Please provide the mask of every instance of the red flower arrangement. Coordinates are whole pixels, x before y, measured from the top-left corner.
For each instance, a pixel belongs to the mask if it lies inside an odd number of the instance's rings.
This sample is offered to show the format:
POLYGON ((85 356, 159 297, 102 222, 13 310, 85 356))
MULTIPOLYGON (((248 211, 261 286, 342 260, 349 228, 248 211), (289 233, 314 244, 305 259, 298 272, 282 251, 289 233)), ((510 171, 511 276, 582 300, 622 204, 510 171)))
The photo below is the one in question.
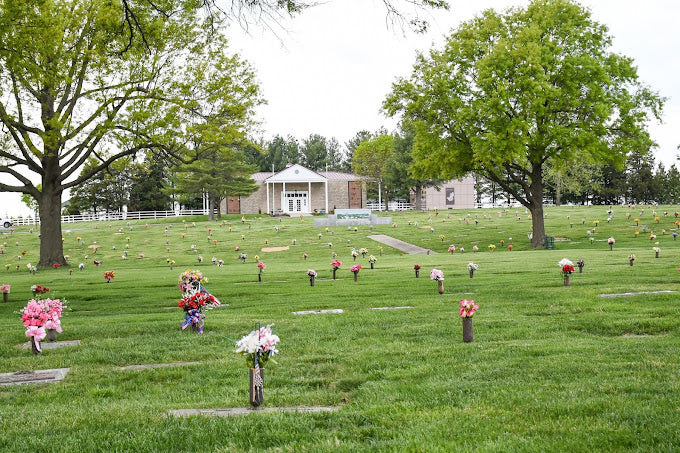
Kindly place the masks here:
POLYGON ((220 302, 212 295, 207 293, 198 292, 193 294, 184 296, 177 305, 186 311, 204 308, 213 308, 219 306, 220 302))
POLYGON ((570 264, 565 264, 562 268, 562 272, 565 276, 573 273, 575 269, 574 270, 574 266, 570 264))

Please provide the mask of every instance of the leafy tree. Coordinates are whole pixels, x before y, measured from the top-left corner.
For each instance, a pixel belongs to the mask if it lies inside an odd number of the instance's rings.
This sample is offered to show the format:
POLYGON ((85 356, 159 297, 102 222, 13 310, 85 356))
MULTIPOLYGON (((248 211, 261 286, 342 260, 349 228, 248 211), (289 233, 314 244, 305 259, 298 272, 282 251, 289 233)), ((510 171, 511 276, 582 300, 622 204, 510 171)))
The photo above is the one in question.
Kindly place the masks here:
POLYGON ((646 153, 638 151, 631 154, 628 160, 627 171, 627 184, 628 188, 627 195, 627 201, 634 203, 647 203, 655 201, 655 190, 653 186, 653 177, 654 159, 646 153))
POLYGON ((400 129, 401 134, 395 134, 393 141, 393 149, 385 164, 383 175, 386 185, 390 188, 390 192, 393 197, 400 197, 410 201, 412 193, 415 200, 415 210, 422 210, 422 190, 428 187, 435 187, 440 185, 445 181, 433 179, 422 179, 414 177, 410 169, 413 159, 412 155, 414 134, 413 129, 409 126, 402 123, 400 129))
POLYGON ((222 104, 249 105, 241 92, 232 88, 253 76, 245 64, 226 66, 229 77, 219 88, 209 82, 210 69, 225 64, 220 58, 226 46, 221 23, 213 16, 212 29, 206 27, 207 12, 188 8, 178 8, 175 14, 164 15, 161 9, 166 6, 193 5, 198 3, 169 0, 157 3, 144 1, 104 2, 97 0, 47 0, 36 2, 9 0, 0 9, 0 124, 0 173, 10 182, 0 183, 0 190, 31 194, 38 201, 41 226, 40 267, 49 267, 55 263, 64 264, 60 214, 62 191, 77 186, 111 165, 117 159, 144 151, 170 154, 189 161, 191 156, 185 144, 187 128, 204 121, 208 95, 222 104), (146 30, 143 36, 121 28, 121 17, 131 18, 134 24, 146 30), (100 162, 88 172, 77 175, 82 166, 93 156, 100 162), (42 191, 32 181, 32 174, 40 180, 42 191), (125 15, 132 6, 135 15, 125 15))
MULTIPOLYGON (((71 191, 71 197, 69 205, 66 210, 66 214, 79 214, 84 212, 113 211, 120 211, 129 201, 129 193, 132 175, 130 170, 133 168, 131 158, 127 157, 114 162, 105 170, 97 173, 91 178, 82 183, 71 191)), ((81 170, 81 174, 87 174, 100 163, 97 159, 91 157, 81 170)))
POLYGON ((169 210, 171 205, 172 200, 166 189, 169 185, 170 171, 170 163, 161 156, 155 156, 150 154, 146 156, 144 162, 135 165, 132 171, 132 182, 130 186, 128 207, 130 211, 162 211, 169 210))
POLYGON ((593 21, 588 10, 570 0, 533 0, 527 7, 508 10, 503 14, 490 10, 463 24, 449 37, 444 48, 418 57, 411 79, 398 80, 383 106, 390 115, 401 113, 414 124, 416 135, 414 147, 414 170, 420 176, 448 178, 475 171, 495 182, 531 211, 533 232, 532 247, 543 247, 545 238, 543 207, 546 164, 563 167, 580 159, 601 164, 609 162, 621 166, 630 150, 648 149, 652 145, 645 123, 652 115, 658 119, 663 99, 640 83, 632 60, 611 52, 611 40, 606 27, 593 21))
MULTIPOLYGON (((259 159, 248 158, 248 162, 252 164, 259 164, 261 171, 273 171, 277 172, 283 170, 288 163, 299 163, 301 159, 299 145, 296 139, 291 136, 285 138, 277 135, 271 141, 267 143, 265 148, 259 159)), ((251 151, 250 155, 254 155, 251 151)))
POLYGON ((353 158, 353 154, 357 147, 364 141, 368 140, 373 136, 370 132, 365 130, 361 130, 355 134, 355 136, 345 143, 345 147, 347 151, 342 167, 341 171, 347 172, 351 171, 351 167, 353 158))
MULTIPOLYGON (((383 176, 387 162, 393 151, 394 143, 394 136, 385 133, 362 142, 356 149, 353 154, 352 165, 352 170, 355 174, 366 177, 369 181, 382 182, 383 176)), ((387 191, 383 199, 389 199, 387 191)))
POLYGON ((209 220, 214 220, 214 210, 218 211, 218 217, 221 217, 221 203, 226 197, 241 195, 247 196, 253 193, 258 187, 255 181, 251 179, 251 175, 257 171, 257 167, 245 163, 243 153, 227 148, 216 148, 202 154, 201 158, 191 163, 178 168, 172 178, 174 183, 171 189, 171 193, 200 195, 206 192, 209 196, 209 220))

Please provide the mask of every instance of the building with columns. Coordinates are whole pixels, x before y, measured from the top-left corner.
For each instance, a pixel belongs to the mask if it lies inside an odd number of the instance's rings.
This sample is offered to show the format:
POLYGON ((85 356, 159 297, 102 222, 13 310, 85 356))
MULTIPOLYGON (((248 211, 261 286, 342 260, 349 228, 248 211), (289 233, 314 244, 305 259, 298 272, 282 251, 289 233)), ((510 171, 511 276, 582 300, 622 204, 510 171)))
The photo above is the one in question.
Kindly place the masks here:
POLYGON ((252 177, 260 187, 252 195, 230 197, 222 203, 222 212, 235 213, 290 214, 288 215, 309 214, 316 212, 323 212, 328 213, 335 209, 353 209, 366 207, 366 190, 360 177, 355 175, 337 172, 316 172, 298 164, 288 164, 285 169, 278 172, 257 172, 252 177))

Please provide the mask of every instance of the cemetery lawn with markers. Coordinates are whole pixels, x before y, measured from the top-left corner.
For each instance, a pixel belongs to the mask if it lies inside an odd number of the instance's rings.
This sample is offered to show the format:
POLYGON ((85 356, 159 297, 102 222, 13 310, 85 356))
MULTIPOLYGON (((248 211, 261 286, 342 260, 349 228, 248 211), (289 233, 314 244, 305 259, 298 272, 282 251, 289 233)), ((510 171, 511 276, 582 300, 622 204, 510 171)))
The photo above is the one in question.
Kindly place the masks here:
POLYGON ((65 380, 54 384, 0 386, 0 451, 516 451, 677 450, 680 446, 680 241, 673 238, 676 206, 614 207, 610 222, 606 206, 546 207, 546 234, 555 238, 555 250, 531 250, 529 238, 531 221, 523 208, 499 209, 389 213, 395 225, 314 228, 313 217, 300 218, 255 216, 228 216, 210 223, 204 217, 63 224, 64 250, 71 266, 30 273, 26 266, 39 260, 39 237, 26 226, 0 231, 0 284, 12 285, 8 303, 0 303, 0 373, 70 367, 65 380), (235 354, 235 342, 258 325, 274 324, 280 354, 265 367, 263 408, 325 406, 339 409, 328 413, 256 413, 239 417, 169 417, 168 410, 248 407, 248 370, 244 357, 235 354), (81 340, 79 345, 44 351, 37 356, 20 346, 27 341, 19 310, 27 304, 34 284, 50 287, 49 297, 67 299, 58 341, 81 340), (207 312, 204 335, 180 330, 178 275, 187 269, 199 269, 208 279, 206 287, 224 305, 207 312), (373 234, 385 234, 437 252, 429 255, 408 255, 366 237, 373 234), (474 342, 463 344, 459 300, 472 299, 480 306, 474 317, 474 342), (582 275, 576 270, 565 287, 559 260, 585 261, 582 275), (445 272, 443 296, 429 276, 433 267, 445 272), (124 370, 125 365, 200 363, 139 370, 124 370), (293 315, 294 311, 342 309, 342 314, 293 315), (332 281, 333 252, 342 263, 332 281), (259 284, 256 254, 266 266, 259 284), (353 260, 351 250, 366 247, 368 253, 353 260), (308 268, 318 272, 314 287, 309 286, 308 268), (467 267, 470 260, 480 266, 470 279, 467 267), (262 248, 289 246, 288 250, 263 253, 262 248), (349 267, 362 264, 357 283, 349 267), (111 269, 116 275, 108 284, 102 275, 111 269), (371 310, 378 307, 413 307, 394 310, 371 310), (239 252, 248 254, 245 264, 238 260, 239 252), (369 255, 376 256, 375 269, 370 268, 369 255), (415 278, 415 264, 421 265, 420 278, 415 278), (212 265, 213 256, 225 265, 212 265), (606 241, 615 237, 612 251, 606 241), (637 255, 632 267, 627 257, 637 255))

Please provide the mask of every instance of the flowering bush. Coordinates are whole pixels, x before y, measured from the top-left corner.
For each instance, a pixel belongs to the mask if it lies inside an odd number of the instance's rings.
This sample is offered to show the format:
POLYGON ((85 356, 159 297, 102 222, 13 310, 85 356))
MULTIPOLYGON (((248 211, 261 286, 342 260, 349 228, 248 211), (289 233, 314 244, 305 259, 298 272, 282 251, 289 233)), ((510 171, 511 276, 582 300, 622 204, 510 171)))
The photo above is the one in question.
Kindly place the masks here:
POLYGON ((435 268, 436 269, 432 269, 430 276, 431 279, 435 281, 442 281, 444 280, 444 276, 443 271, 435 268))
POLYGON ((208 281, 203 275, 200 271, 195 271, 188 268, 186 271, 179 275, 178 286, 181 292, 184 293, 195 292, 199 290, 202 283, 206 283, 208 281))
POLYGON ((272 324, 252 331, 235 343, 237 347, 235 352, 245 356, 248 367, 254 369, 266 366, 267 362, 271 359, 273 363, 277 363, 271 357, 278 353, 276 346, 280 340, 278 336, 274 334, 271 329, 272 324))
POLYGON ((352 267, 351 265, 350 271, 356 274, 357 273, 362 269, 362 266, 360 265, 353 265, 352 267))
POLYGON ((333 270, 336 270, 340 268, 342 264, 342 262, 336 259, 331 262, 331 267, 332 265, 333 270))
POLYGON ((474 314, 479 308, 478 304, 474 303, 474 300, 468 300, 464 299, 460 301, 460 307, 459 314, 461 318, 472 318, 474 314))

